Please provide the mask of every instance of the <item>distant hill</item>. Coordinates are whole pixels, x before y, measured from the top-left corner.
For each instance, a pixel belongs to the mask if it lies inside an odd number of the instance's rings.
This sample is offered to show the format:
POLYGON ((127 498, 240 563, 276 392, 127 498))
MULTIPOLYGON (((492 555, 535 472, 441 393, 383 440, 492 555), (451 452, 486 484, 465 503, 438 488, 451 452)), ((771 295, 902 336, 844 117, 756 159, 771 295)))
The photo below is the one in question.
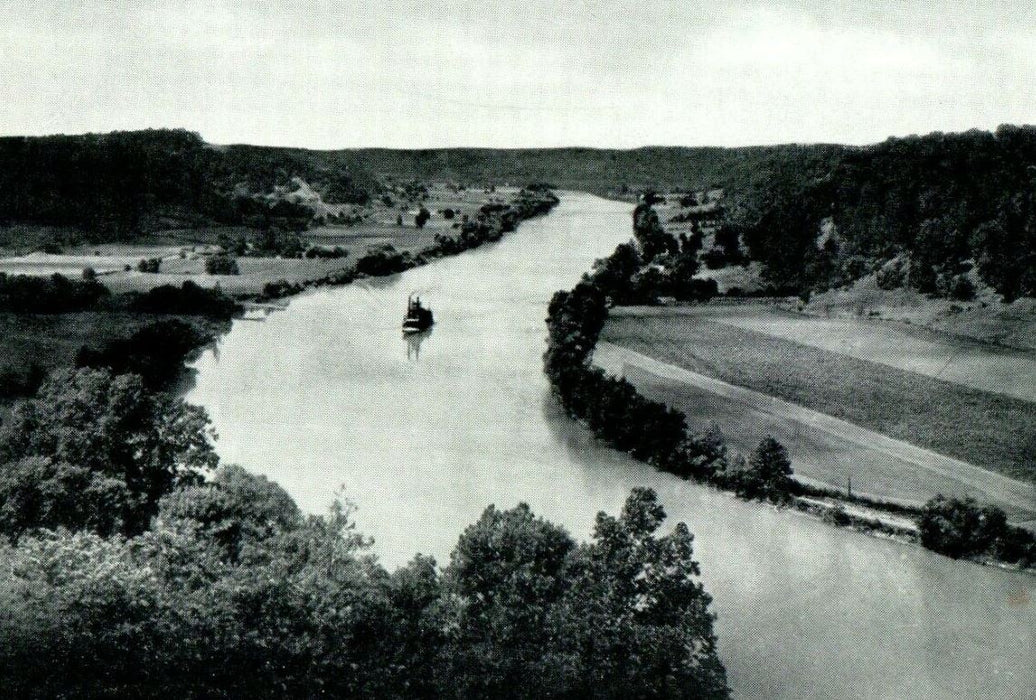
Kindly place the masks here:
POLYGON ((830 166, 856 148, 828 145, 782 145, 775 146, 732 148, 702 147, 648 147, 626 150, 578 148, 528 149, 440 149, 418 150, 362 149, 335 152, 356 168, 398 179, 451 180, 465 184, 524 184, 530 182, 546 182, 558 188, 584 191, 603 195, 634 194, 642 190, 685 191, 717 187, 738 187, 765 177, 767 172, 785 162, 822 162, 830 166))
POLYGON ((842 286, 875 272, 883 286, 908 286, 929 294, 967 299, 979 279, 1010 299, 1036 293, 1036 128, 1005 126, 993 133, 977 131, 896 138, 872 146, 794 145, 735 148, 648 147, 629 150, 577 148, 537 149, 324 150, 207 144, 196 134, 180 130, 0 139, 0 224, 38 224, 76 227, 92 240, 131 240, 156 229, 221 223, 260 226, 292 221, 302 225, 317 212, 309 205, 364 204, 391 182, 449 181, 470 187, 537 182, 611 196, 632 196, 646 188, 675 193, 724 188, 722 227, 725 240, 739 241, 772 285, 804 292, 842 286))
POLYGON ((78 228, 91 240, 132 240, 155 229, 225 223, 250 223, 260 200, 277 186, 289 187, 297 176, 313 186, 327 201, 339 203, 363 203, 377 186, 370 173, 354 170, 334 153, 292 149, 243 146, 217 147, 206 144, 199 135, 181 130, 150 130, 135 132, 43 137, 9 137, 0 139, 0 224, 37 224, 78 228))

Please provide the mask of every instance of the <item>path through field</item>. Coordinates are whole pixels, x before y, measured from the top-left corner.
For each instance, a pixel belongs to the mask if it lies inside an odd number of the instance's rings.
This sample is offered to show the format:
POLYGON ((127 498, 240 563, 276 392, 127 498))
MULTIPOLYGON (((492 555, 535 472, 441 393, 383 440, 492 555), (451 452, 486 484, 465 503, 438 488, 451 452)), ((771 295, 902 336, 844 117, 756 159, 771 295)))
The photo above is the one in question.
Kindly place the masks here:
POLYGON ((699 374, 604 341, 598 341, 593 361, 605 370, 628 378, 646 396, 666 403, 686 413, 691 428, 715 421, 721 428, 733 448, 748 453, 768 433, 789 448, 797 477, 836 488, 845 488, 847 477, 852 476, 854 492, 918 505, 937 493, 969 496, 1001 506, 1015 523, 1036 519, 1036 486, 1017 481, 959 460, 953 459, 807 408, 699 374))

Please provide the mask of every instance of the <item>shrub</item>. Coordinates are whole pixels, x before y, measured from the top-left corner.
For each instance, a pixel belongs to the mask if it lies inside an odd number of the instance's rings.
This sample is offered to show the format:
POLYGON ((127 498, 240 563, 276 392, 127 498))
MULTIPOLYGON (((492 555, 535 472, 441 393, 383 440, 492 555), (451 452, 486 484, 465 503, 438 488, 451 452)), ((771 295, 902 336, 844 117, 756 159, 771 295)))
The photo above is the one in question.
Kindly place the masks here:
POLYGON ((49 277, 18 275, 11 276, 0 272, 0 311, 19 313, 61 313, 94 309, 102 299, 110 296, 109 290, 93 278, 87 278, 85 272, 82 280, 71 279, 59 274, 55 274, 49 277))
POLYGON ((206 273, 213 275, 238 275, 240 272, 237 261, 234 257, 228 254, 223 253, 210 256, 206 259, 205 266, 206 273))
POLYGON ((876 283, 879 288, 885 290, 890 290, 899 288, 903 286, 906 280, 906 270, 901 260, 895 259, 887 263, 880 268, 876 274, 876 283))
POLYGON ((144 326, 129 337, 112 340, 99 351, 83 346, 76 355, 76 367, 106 368, 117 374, 131 373, 141 376, 146 387, 153 390, 167 388, 176 381, 183 369, 183 361, 213 339, 211 333, 193 324, 175 318, 157 321, 144 326))
POLYGON ((154 288, 145 293, 129 295, 129 309, 138 312, 160 314, 200 315, 223 319, 230 319, 240 308, 236 302, 218 289, 206 289, 187 279, 179 288, 172 285, 162 285, 154 288))
POLYGON ((1006 516, 1002 510, 992 506, 977 504, 973 498, 948 498, 940 494, 926 503, 917 521, 922 544, 927 548, 953 558, 972 557, 991 552, 998 540, 1007 533, 1006 516))

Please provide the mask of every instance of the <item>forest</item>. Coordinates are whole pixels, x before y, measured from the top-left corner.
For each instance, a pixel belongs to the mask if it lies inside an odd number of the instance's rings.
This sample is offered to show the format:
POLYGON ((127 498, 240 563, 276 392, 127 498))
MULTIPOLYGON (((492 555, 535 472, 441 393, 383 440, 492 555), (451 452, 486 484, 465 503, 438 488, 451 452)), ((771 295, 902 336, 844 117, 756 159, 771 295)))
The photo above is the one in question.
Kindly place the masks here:
POLYGON ((218 224, 261 223, 262 216, 288 218, 302 216, 299 211, 272 211, 259 200, 277 185, 287 185, 293 177, 303 177, 338 202, 365 202, 374 188, 374 180, 366 173, 355 173, 328 152, 243 146, 219 147, 206 144, 198 134, 178 129, 70 136, 0 137, 0 225, 31 224, 72 227, 86 241, 132 241, 155 229, 218 224))
POLYGON ((773 284, 788 284, 802 294, 845 285, 867 274, 876 273, 878 285, 888 289, 905 286, 940 297, 970 300, 977 291, 973 274, 1009 302, 1020 296, 1036 296, 1036 127, 1001 126, 995 133, 979 131, 892 139, 870 147, 848 150, 826 162, 783 162, 750 187, 734 193, 735 204, 727 208, 726 224, 738 231, 751 259, 764 264, 764 277, 773 284))
POLYGON ((701 583, 690 531, 680 522, 667 534, 659 531, 666 514, 651 490, 634 489, 618 516, 598 513, 589 542, 581 543, 522 504, 504 511, 491 506, 461 534, 445 567, 422 555, 391 573, 370 553, 371 541, 355 529, 348 500, 336 499, 325 516, 304 515, 280 486, 233 465, 219 465, 206 412, 160 391, 153 391, 136 374, 116 374, 104 369, 78 369, 52 374, 34 397, 18 405, 0 430, 0 680, 6 697, 477 697, 724 698, 728 694, 724 669, 717 656, 710 597, 701 583))

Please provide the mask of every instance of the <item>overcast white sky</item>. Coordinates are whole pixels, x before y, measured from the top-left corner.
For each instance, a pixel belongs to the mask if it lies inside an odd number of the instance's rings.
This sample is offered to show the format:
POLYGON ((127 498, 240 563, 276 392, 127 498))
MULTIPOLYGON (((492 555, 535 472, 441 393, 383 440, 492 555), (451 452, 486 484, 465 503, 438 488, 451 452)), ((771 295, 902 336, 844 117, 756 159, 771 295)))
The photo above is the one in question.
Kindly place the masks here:
POLYGON ((707 2, 696 0, 388 0, 381 2, 302 0, 148 1, 0 0, 0 134, 41 134, 163 127, 185 127, 216 143, 241 142, 312 147, 554 146, 739 145, 796 141, 866 143, 897 135, 1036 122, 1036 10, 1032 1, 970 2, 964 0, 707 2))

